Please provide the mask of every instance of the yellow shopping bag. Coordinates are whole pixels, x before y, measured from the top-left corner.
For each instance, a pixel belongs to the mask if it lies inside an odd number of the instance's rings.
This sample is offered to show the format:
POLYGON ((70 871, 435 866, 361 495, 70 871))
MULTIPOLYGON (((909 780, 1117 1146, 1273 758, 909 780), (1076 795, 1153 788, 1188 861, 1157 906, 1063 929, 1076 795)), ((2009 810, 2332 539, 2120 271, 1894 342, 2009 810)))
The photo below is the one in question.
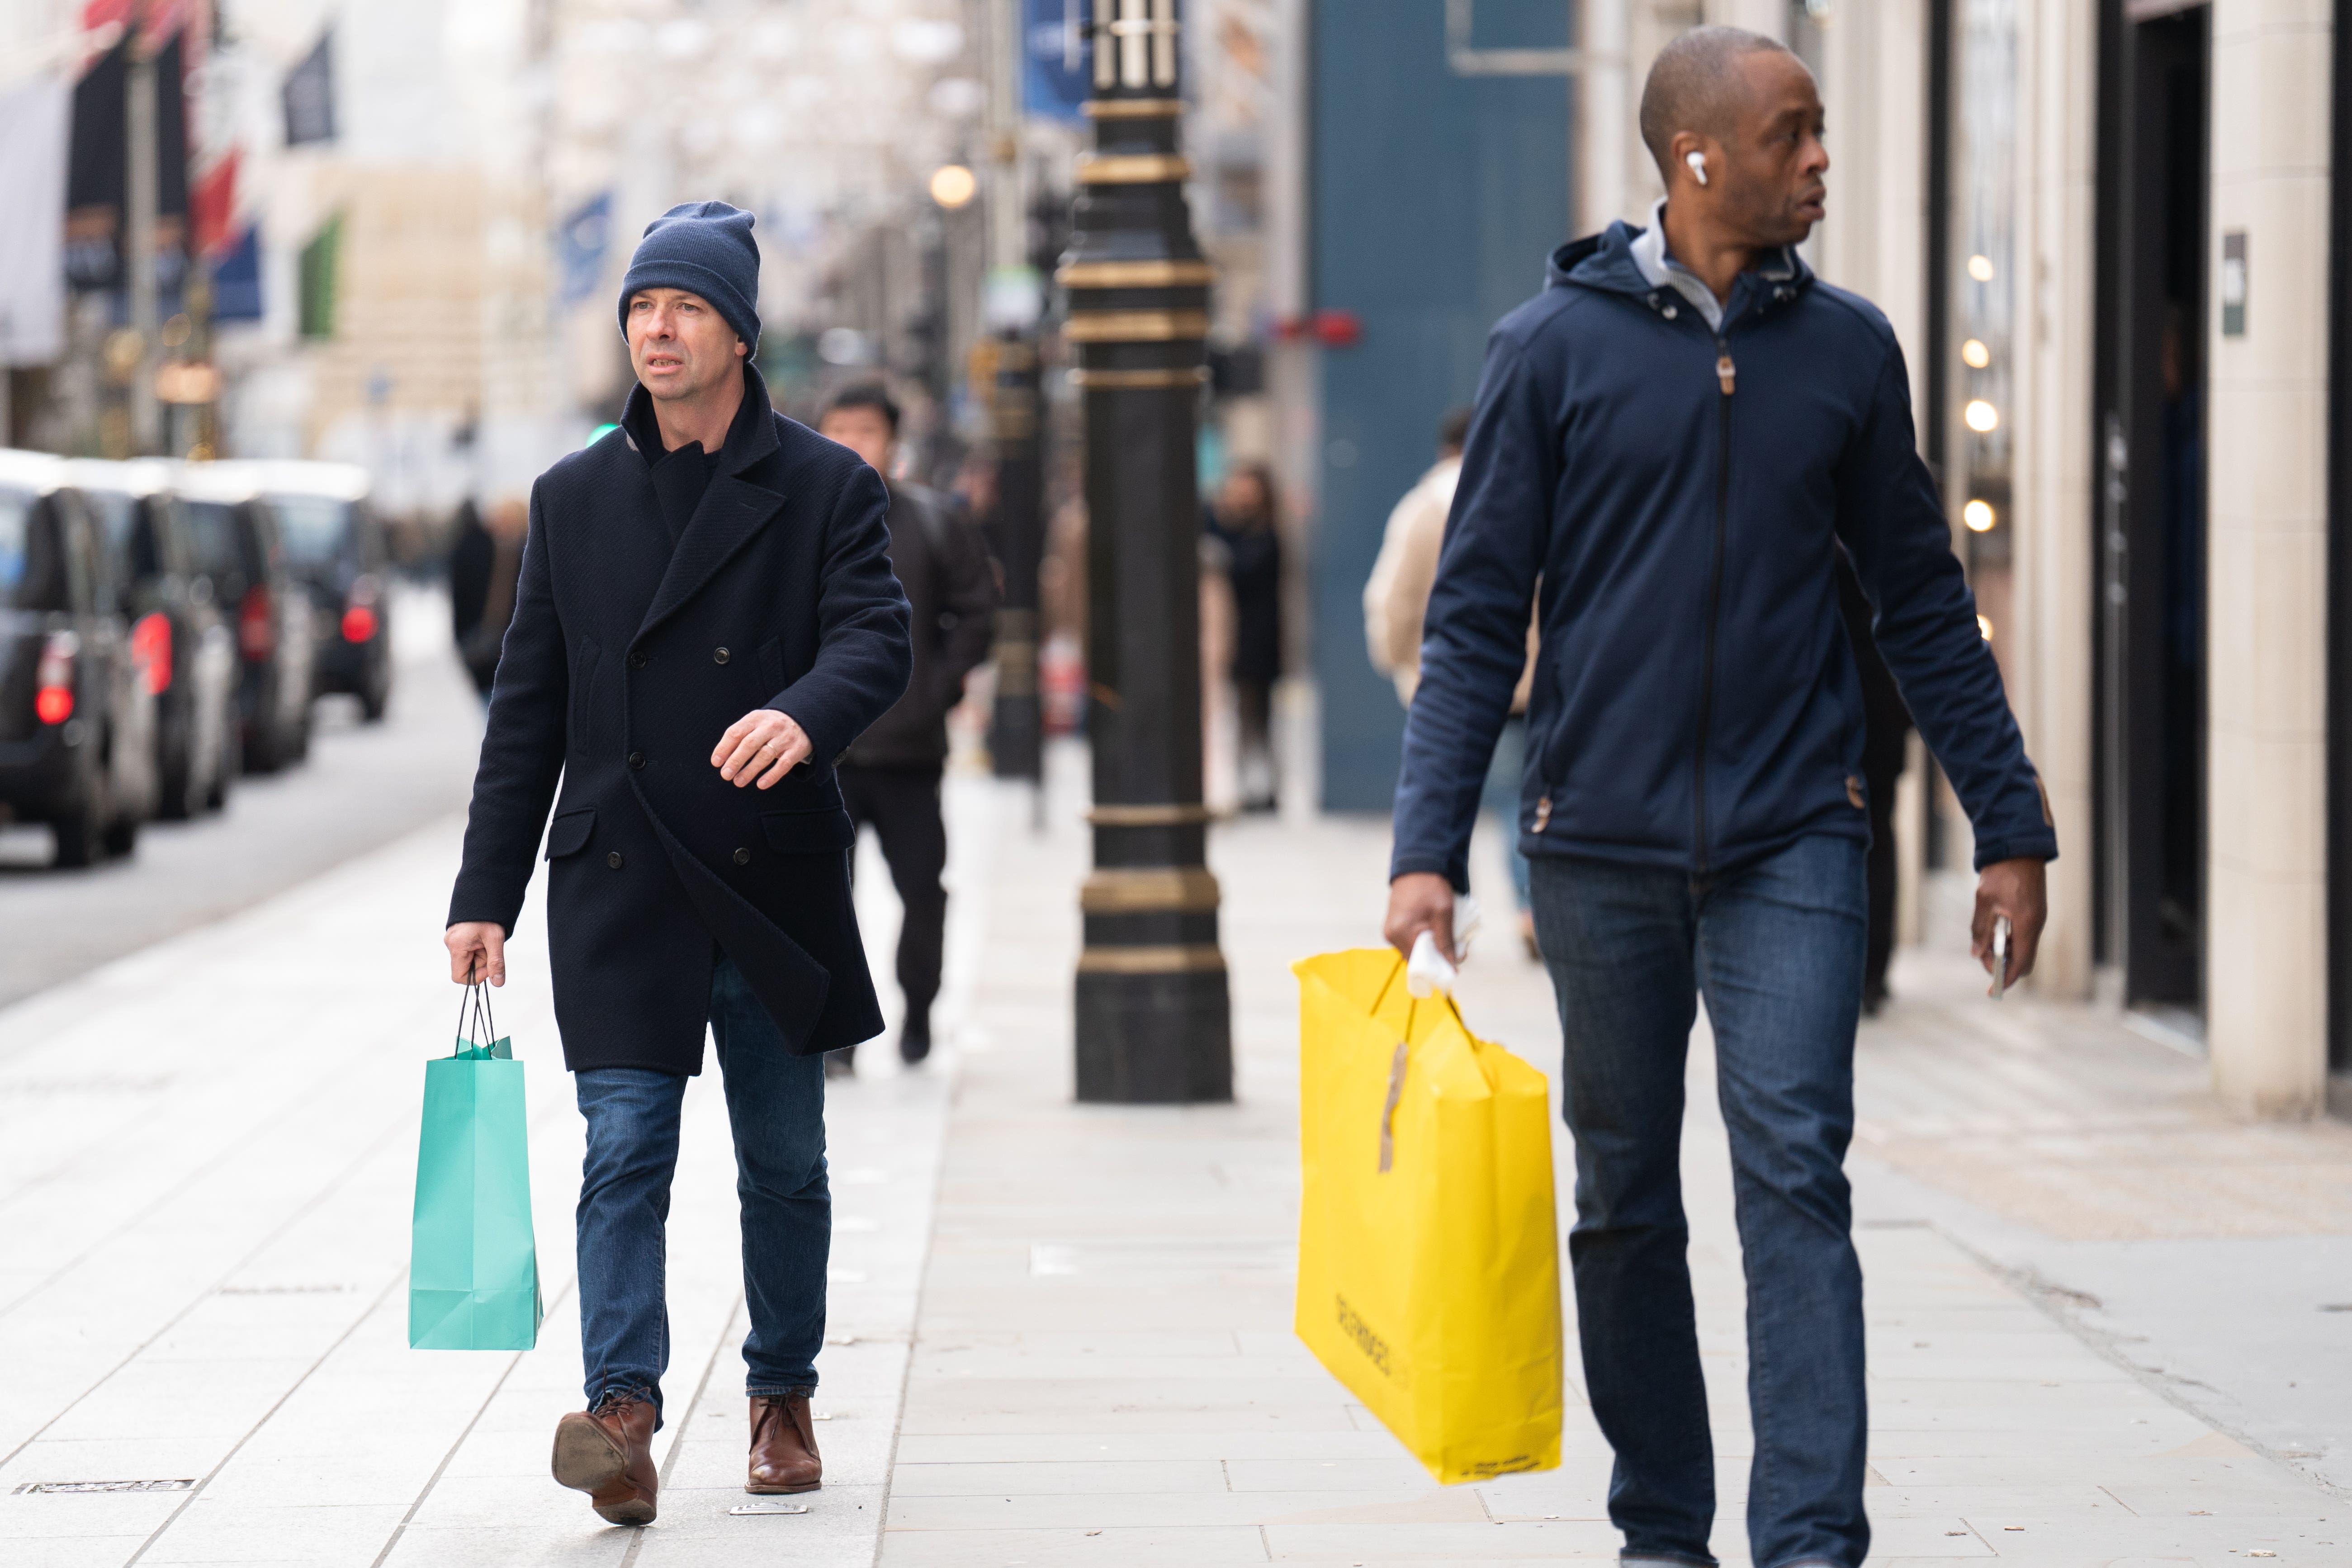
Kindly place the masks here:
POLYGON ((1384 949, 1323 953, 1293 965, 1301 984, 1302 1199, 1296 1331, 1323 1363, 1444 1484, 1559 1466, 1561 1423, 1561 1319, 1547 1083, 1540 1073, 1500 1047, 1472 1037, 1447 999, 1408 996, 1402 958, 1384 949))

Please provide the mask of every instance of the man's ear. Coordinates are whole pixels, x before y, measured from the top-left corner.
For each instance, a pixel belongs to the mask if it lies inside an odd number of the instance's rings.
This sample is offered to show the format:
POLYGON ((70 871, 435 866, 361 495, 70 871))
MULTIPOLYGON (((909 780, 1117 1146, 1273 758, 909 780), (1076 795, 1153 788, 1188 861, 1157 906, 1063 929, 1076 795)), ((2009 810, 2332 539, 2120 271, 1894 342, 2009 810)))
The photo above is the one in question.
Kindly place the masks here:
POLYGON ((751 346, 748 342, 738 335, 734 348, 735 353, 740 357, 748 357, 751 346))

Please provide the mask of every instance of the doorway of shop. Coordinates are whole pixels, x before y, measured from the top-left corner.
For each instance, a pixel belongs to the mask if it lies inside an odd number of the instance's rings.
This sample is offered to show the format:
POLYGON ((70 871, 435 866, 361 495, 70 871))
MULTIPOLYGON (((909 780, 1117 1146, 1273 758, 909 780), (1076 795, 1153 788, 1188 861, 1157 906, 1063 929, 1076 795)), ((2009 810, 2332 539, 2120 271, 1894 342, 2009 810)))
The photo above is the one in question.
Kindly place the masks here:
POLYGON ((2100 236, 2099 540, 2098 830, 2100 948, 2122 1002, 2201 1035, 2206 899, 2206 448, 2210 5, 2107 0, 2103 37, 2100 236))

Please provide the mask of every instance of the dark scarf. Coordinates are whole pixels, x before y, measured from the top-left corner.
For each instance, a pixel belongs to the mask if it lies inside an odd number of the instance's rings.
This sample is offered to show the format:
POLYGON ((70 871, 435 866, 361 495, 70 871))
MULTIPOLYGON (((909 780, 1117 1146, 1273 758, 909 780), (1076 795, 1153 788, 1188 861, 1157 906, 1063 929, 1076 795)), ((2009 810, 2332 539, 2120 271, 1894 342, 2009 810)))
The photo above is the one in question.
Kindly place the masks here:
POLYGON ((672 546, 679 540, 723 460, 726 450, 738 445, 765 403, 748 385, 721 451, 706 454, 698 441, 673 450, 664 447, 651 398, 641 385, 632 389, 621 424, 640 456, 646 459, 661 518, 672 546))

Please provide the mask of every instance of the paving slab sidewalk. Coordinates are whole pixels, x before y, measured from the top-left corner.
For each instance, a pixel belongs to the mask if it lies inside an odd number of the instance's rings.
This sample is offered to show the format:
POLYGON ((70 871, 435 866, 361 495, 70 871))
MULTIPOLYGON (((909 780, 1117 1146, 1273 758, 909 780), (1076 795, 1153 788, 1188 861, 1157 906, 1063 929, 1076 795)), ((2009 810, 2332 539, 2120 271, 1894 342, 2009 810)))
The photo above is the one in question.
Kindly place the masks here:
MULTIPOLYGON (((406 1261, 423 1060, 448 1049, 457 993, 445 979, 437 940, 462 824, 446 819, 233 918, 151 948, 0 1012, 0 1339, 13 1367, 0 1411, 0 1562, 13 1568, 185 1563, 661 1565, 736 1562, 774 1551, 785 1528, 795 1561, 850 1568, 874 1560, 948 1095, 943 1077, 877 1073, 828 1107, 836 1225, 819 1410, 828 1482, 803 1517, 738 1519, 746 1432, 732 1157, 715 1067, 690 1088, 668 1247, 673 1353, 656 1456, 668 1484, 656 1529, 606 1528, 546 1473, 553 1422, 582 1401, 571 1224, 583 1140, 552 1021, 537 896, 519 928, 497 1018, 526 1064, 535 1218, 546 1319, 537 1349, 522 1353, 417 1352, 406 1347, 406 1261), (42 1490, 72 1483, 144 1483, 155 1490, 42 1490)), ((896 921, 877 860, 860 887, 877 953, 887 954, 896 921)), ((961 836, 970 856, 993 840, 978 827, 961 836)))
MULTIPOLYGON (((1297 1182, 1295 957, 1376 942, 1387 848, 1384 824, 1354 819, 1243 819, 1213 834, 1234 987, 1239 1101, 1229 1107, 1107 1109, 1072 1104, 1068 991, 1080 933, 1071 890, 1086 868, 1079 779, 1065 757, 1042 833, 1012 832, 995 855, 881 1550, 886 1565, 1608 1562, 1619 1546, 1603 1508, 1609 1461, 1571 1370, 1565 1463, 1555 1472, 1439 1489, 1290 1335, 1297 1182)), ((2017 1064, 1969 1046, 1960 972, 1911 963, 1904 984, 1934 994, 1865 1037, 1860 1093, 1875 1144, 1854 1160, 1868 1298, 1873 1409, 1871 1503, 1876 1561, 2219 1564, 2272 1553, 2282 1563, 2352 1563, 2352 1507, 2151 1385, 1932 1213, 1937 1201, 1983 1212, 1895 1163, 1921 1152, 1901 1115, 1933 1100, 1938 1074, 1994 1073, 2017 1064)), ((1704 1026, 1694 1042, 1685 1162, 1701 1325, 1720 1468, 1719 1556, 1745 1564, 1746 1372, 1728 1171, 1704 1026)), ((1543 976, 1493 930, 1466 970, 1461 1003, 1474 1026, 1554 1072, 1559 1037, 1543 976)), ((2058 1064, 2043 1049, 2038 1068, 2054 1107, 2097 1100, 2098 1064, 2058 1064)), ((2020 1134, 2016 1100, 1970 1091, 1987 1137, 2020 1134)))

